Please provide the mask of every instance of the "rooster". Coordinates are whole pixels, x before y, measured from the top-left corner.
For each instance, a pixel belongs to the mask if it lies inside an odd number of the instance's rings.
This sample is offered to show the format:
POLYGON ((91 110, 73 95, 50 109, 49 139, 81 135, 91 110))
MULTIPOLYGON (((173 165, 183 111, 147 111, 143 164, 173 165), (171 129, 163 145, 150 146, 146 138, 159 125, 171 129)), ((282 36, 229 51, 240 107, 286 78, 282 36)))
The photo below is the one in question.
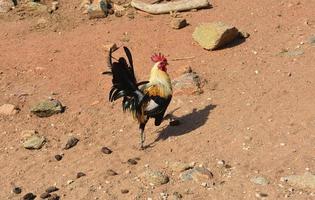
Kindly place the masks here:
POLYGON ((133 117, 139 123, 140 137, 140 149, 144 149, 145 136, 144 131, 146 124, 150 118, 154 118, 155 122, 155 126, 159 126, 162 122, 164 118, 164 115, 172 98, 172 87, 170 78, 167 72, 166 66, 168 65, 167 59, 161 53, 152 55, 151 59, 154 63, 150 73, 149 81, 137 82, 134 72, 134 69, 132 57, 130 50, 126 47, 123 48, 128 59, 128 64, 124 57, 121 57, 113 63, 112 58, 113 49, 110 49, 108 61, 112 76, 112 87, 109 93, 109 101, 113 102, 123 97, 122 104, 123 111, 129 110, 133 117))

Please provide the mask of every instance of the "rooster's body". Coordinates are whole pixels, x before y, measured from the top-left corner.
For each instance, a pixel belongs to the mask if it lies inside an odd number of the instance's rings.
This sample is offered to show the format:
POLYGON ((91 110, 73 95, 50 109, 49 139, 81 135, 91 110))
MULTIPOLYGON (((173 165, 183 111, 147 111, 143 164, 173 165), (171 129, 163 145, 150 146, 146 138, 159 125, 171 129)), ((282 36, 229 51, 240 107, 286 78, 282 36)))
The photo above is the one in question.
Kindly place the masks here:
POLYGON ((144 140, 145 140, 144 133, 145 126, 150 117, 155 119, 155 125, 158 126, 163 122, 164 115, 172 97, 172 87, 170 78, 166 71, 167 59, 162 55, 153 55, 151 59, 156 63, 151 70, 149 81, 142 82, 138 83, 135 77, 132 58, 131 54, 128 48, 124 47, 125 52, 128 58, 129 64, 127 64, 126 59, 122 57, 116 62, 112 62, 112 50, 110 50, 109 63, 113 77, 112 81, 113 85, 109 95, 109 100, 114 101, 120 98, 123 98, 122 105, 124 111, 129 110, 138 122, 140 131, 140 147, 143 148, 144 140))

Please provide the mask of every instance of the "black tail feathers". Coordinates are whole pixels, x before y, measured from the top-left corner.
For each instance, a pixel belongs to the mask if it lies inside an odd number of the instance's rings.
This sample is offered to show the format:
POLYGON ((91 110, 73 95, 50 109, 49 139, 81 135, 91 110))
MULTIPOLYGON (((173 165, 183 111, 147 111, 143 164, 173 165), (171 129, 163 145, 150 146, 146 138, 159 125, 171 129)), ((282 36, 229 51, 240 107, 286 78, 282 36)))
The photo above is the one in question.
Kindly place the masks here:
MULTIPOLYGON (((109 93, 109 101, 115 101, 123 96, 123 103, 122 101, 123 111, 128 110, 135 111, 136 113, 140 112, 140 108, 145 96, 139 89, 138 84, 134 72, 132 56, 130 50, 126 47, 123 48, 127 56, 129 64, 127 62, 125 58, 121 57, 117 60, 119 61, 112 62, 112 50, 110 50, 109 59, 109 63, 111 70, 113 78, 112 79, 112 83, 113 85, 109 93)), ((143 82, 139 83, 143 85, 143 82)))

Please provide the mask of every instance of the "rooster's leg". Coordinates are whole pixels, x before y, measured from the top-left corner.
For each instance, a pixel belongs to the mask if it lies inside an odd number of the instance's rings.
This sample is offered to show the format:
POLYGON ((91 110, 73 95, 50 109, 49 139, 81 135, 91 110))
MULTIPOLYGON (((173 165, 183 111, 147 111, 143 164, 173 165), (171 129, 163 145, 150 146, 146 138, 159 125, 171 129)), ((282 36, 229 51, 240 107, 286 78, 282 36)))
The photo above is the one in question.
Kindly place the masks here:
POLYGON ((141 123, 139 128, 140 130, 140 149, 144 149, 144 145, 145 137, 144 130, 146 123, 141 123))

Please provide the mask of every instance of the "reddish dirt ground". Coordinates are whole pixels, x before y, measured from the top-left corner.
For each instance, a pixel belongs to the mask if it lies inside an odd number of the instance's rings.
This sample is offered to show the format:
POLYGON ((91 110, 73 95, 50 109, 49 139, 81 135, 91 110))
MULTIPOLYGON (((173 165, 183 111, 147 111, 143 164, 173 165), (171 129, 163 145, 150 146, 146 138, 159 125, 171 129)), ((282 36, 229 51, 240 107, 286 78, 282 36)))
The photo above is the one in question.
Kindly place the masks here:
MULTIPOLYGON (((211 9, 180 13, 191 25, 180 30, 173 30, 169 24, 172 19, 170 15, 151 16, 139 11, 132 20, 126 16, 91 20, 78 9, 80 0, 60 1, 60 9, 51 16, 47 14, 19 17, 15 11, 0 15, 0 104, 9 103, 17 105, 21 110, 16 116, 0 116, 0 170, 0 199, 21 199, 22 195, 31 191, 39 196, 48 186, 56 184, 60 189, 61 199, 77 200, 106 199, 159 199, 161 192, 168 193, 171 199, 174 192, 182 193, 184 199, 255 199, 257 191, 268 194, 268 199, 284 199, 289 189, 280 181, 280 177, 293 174, 302 174, 308 170, 314 173, 315 167, 315 84, 315 46, 309 43, 309 38, 315 34, 315 2, 311 0, 266 1, 254 0, 213 0, 211 9), (168 121, 156 128, 151 120, 146 127, 146 143, 152 146, 144 151, 138 150, 138 126, 128 114, 123 114, 119 102, 112 104, 107 101, 111 82, 110 78, 101 74, 106 68, 106 58, 103 45, 111 42, 127 46, 132 50, 137 75, 140 80, 147 79, 151 66, 150 55, 155 52, 163 52, 169 59, 194 56, 189 60, 170 61, 169 72, 172 78, 178 77, 188 65, 208 82, 203 87, 204 93, 199 95, 175 95, 168 111, 178 108, 174 113, 181 122, 180 126, 168 127, 168 121), (199 22, 223 21, 251 34, 244 43, 216 51, 204 51, 192 38, 192 32, 199 22), (195 162, 210 168, 218 184, 213 189, 207 189, 194 182, 182 182, 176 173, 171 172, 166 166, 167 161, 195 162), (30 115, 30 108, 39 101, 50 97, 60 100, 67 108, 64 113, 47 118, 40 118, 30 115), (170 183, 153 188, 135 180, 145 169, 147 163, 151 169, 161 170, 170 176, 170 183), (34 151, 23 149, 21 131, 34 129, 49 140, 42 149, 34 151), (74 148, 67 150, 62 149, 67 139, 72 134, 81 140, 74 148), (267 186, 255 185, 249 178, 258 175, 266 176, 270 182, 267 186), (303 55, 289 56, 278 55, 284 49, 292 50, 303 49, 303 55), (224 171, 217 167, 218 160, 225 160, 232 168, 224 171), (99 151, 105 145, 114 151, 109 155, 104 155, 99 151), (131 166, 125 162, 134 157, 141 158, 137 165, 131 166), (105 172, 108 168, 118 172, 118 176, 108 177, 105 172), (13 186, 20 186, 23 194, 17 195, 11 192, 13 186), (45 27, 35 27, 40 17, 47 20, 45 27), (88 175, 79 179, 74 178, 80 170, 88 175), (64 158, 60 161, 54 160, 54 155, 64 153, 64 158), (120 189, 128 189, 130 193, 122 194, 120 189), (67 180, 76 180, 68 186, 67 180), (129 42, 122 39, 128 36, 129 42)), ((289 199, 312 199, 314 194, 309 190, 296 190, 290 193, 289 199)), ((123 55, 120 50, 115 55, 123 55)))

